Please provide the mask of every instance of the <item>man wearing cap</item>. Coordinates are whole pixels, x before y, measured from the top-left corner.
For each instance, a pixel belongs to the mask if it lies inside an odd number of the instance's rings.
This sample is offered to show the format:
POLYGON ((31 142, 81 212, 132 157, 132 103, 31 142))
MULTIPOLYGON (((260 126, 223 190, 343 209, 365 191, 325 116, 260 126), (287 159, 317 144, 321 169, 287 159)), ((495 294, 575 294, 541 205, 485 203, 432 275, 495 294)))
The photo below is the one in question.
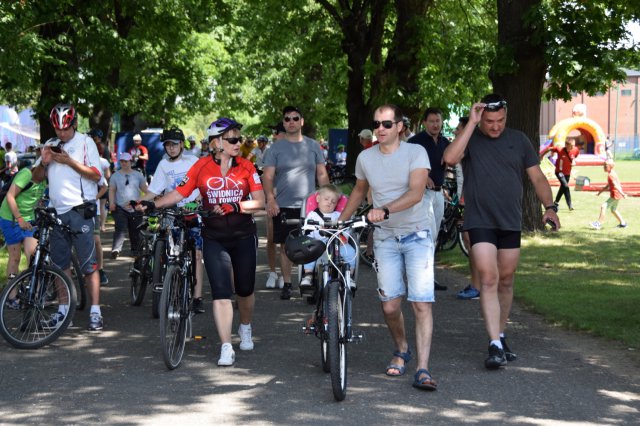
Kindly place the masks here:
POLYGON ((274 234, 274 242, 280 245, 281 270, 284 282, 280 298, 284 300, 290 299, 292 293, 291 272, 292 263, 286 256, 283 246, 287 236, 298 225, 287 225, 283 223, 284 219, 300 219, 301 208, 304 201, 318 187, 330 183, 322 152, 318 143, 314 140, 302 135, 302 128, 304 124, 304 119, 300 110, 294 106, 288 106, 283 109, 283 123, 285 130, 285 137, 275 142, 266 152, 264 159, 263 185, 266 196, 267 208, 267 214, 273 220, 274 234))
POLYGON ((367 129, 363 129, 358 135, 360 142, 361 145, 363 149, 367 149, 373 146, 373 134, 371 130, 367 129))
POLYGON ((263 165, 263 161, 264 153, 267 147, 268 139, 266 136, 260 135, 257 139, 258 146, 253 149, 252 154, 252 161, 253 159, 257 170, 261 171, 263 165))
POLYGON ((146 147, 142 145, 142 138, 140 134, 134 134, 133 140, 134 146, 128 151, 132 158, 132 169, 140 171, 146 178, 146 164, 149 159, 148 151, 146 147))
MULTIPOLYGON (((182 181, 191 167, 198 161, 198 157, 186 154, 184 146, 184 134, 180 129, 175 128, 163 130, 161 138, 166 155, 159 163, 153 176, 147 192, 140 200, 153 201, 157 196, 174 191, 182 181)), ((202 297, 203 267, 202 262, 202 240, 199 227, 192 230, 196 240, 196 284, 194 288, 194 299, 192 308, 195 313, 204 313, 204 307, 202 297)), ((190 195, 179 202, 177 206, 182 207, 188 204, 193 206, 193 202, 199 199, 199 192, 196 188, 190 195)))
POLYGON ((122 152, 119 159, 120 167, 111 177, 109 183, 109 209, 112 213, 115 224, 115 231, 113 237, 111 255, 112 259, 116 259, 122 250, 127 230, 133 255, 135 256, 139 243, 139 231, 137 228, 142 222, 142 217, 135 213, 134 208, 130 204, 130 200, 137 200, 141 191, 145 193, 148 191, 145 177, 139 171, 132 169, 132 158, 131 154, 127 152, 122 152))

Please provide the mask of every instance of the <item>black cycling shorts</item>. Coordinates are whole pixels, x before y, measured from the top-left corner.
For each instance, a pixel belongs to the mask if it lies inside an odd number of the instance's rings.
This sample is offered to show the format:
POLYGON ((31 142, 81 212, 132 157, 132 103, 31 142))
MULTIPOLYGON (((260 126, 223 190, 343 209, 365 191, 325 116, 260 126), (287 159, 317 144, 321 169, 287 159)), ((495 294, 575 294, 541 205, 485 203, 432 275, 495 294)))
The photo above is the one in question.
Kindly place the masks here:
POLYGON ((254 292, 257 255, 257 238, 253 235, 230 241, 218 241, 203 237, 203 260, 210 283, 213 300, 231 299, 234 293, 242 297, 250 296, 254 292))
POLYGON ((521 244, 521 231, 508 231, 496 229, 481 229, 477 228, 475 229, 469 229, 468 232, 471 246, 477 243, 486 242, 492 244, 498 248, 496 249, 509 249, 520 248, 521 244))

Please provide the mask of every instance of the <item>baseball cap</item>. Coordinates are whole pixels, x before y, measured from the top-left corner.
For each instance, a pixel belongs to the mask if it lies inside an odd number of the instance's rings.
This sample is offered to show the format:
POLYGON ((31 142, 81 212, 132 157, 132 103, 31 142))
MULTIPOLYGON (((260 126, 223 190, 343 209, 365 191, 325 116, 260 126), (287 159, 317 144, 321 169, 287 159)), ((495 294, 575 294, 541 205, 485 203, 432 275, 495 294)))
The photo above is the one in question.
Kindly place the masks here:
POLYGON ((295 106, 289 105, 284 108, 283 109, 283 116, 291 112, 295 112, 299 114, 302 118, 303 115, 299 108, 295 106))
POLYGON ((367 129, 363 129, 358 135, 360 138, 369 139, 373 139, 373 135, 371 130, 367 129))
POLYGON ((126 152, 122 152, 120 155, 120 156, 119 160, 124 161, 131 161, 132 159, 132 157, 130 153, 126 152))
POLYGON ((142 138, 140 134, 135 134, 133 137, 134 142, 136 140, 142 140, 142 138))

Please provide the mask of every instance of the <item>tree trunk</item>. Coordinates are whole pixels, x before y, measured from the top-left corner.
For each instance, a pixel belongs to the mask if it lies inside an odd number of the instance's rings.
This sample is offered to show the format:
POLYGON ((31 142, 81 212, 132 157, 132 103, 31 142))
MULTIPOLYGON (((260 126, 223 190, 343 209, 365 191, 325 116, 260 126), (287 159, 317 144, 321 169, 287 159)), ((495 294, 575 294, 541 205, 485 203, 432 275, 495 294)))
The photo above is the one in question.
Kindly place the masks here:
MULTIPOLYGON (((539 128, 541 100, 547 67, 544 58, 543 46, 532 42, 535 29, 533 24, 525 24, 524 18, 531 8, 540 4, 540 0, 498 0, 498 53, 498 57, 490 75, 495 92, 503 96, 508 101, 508 113, 507 126, 523 132, 529 137, 537 154, 539 150, 539 128), (516 64, 500 70, 500 61, 504 62, 512 57, 516 64)), ((528 231, 542 229, 540 202, 529 179, 525 176, 523 204, 523 230, 528 231)))

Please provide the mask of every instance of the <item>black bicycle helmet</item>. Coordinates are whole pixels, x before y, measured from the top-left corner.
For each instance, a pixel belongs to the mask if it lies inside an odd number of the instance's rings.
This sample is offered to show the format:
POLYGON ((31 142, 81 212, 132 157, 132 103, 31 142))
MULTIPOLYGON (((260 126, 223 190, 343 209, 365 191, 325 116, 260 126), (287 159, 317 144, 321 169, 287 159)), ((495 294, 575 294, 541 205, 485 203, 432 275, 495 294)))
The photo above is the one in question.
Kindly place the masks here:
POLYGON ((306 235, 302 234, 300 230, 294 230, 286 237, 284 250, 287 256, 294 264, 305 264, 316 260, 324 253, 326 246, 324 242, 320 240, 314 239, 306 235))
POLYGON ((184 134, 181 129, 177 128, 172 128, 168 129, 163 129, 161 137, 161 141, 164 143, 166 141, 180 141, 184 142, 185 140, 184 134))

